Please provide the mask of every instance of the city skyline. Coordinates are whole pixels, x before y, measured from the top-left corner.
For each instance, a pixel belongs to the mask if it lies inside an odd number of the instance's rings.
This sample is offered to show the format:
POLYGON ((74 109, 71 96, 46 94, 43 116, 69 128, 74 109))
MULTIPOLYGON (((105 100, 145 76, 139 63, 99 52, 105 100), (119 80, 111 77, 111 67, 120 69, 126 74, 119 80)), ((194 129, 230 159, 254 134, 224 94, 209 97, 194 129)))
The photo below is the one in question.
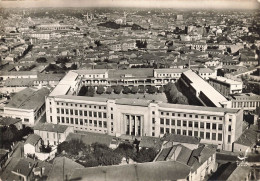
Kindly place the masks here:
POLYGON ((215 1, 211 0, 197 0, 193 1, 189 0, 143 0, 139 1, 135 0, 134 1, 126 0, 87 0, 89 1, 81 0, 77 0, 73 1, 69 0, 55 0, 57 1, 49 0, 45 1, 41 0, 31 0, 17 1, 1 0, 0 5, 5 8, 20 7, 22 8, 27 7, 31 8, 36 7, 129 7, 152 8, 170 8, 193 9, 259 9, 259 4, 260 6, 259 0, 219 0, 215 1))

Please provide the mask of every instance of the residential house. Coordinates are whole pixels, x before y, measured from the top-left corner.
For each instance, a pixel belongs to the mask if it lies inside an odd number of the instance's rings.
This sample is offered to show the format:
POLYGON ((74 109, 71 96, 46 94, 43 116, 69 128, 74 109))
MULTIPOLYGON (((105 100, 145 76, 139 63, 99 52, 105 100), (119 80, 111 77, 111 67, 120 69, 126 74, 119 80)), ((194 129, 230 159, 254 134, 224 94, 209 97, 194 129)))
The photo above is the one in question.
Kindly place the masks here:
POLYGON ((27 156, 28 154, 30 155, 34 155, 37 153, 35 152, 40 152, 40 148, 42 144, 42 140, 40 136, 35 134, 30 134, 24 144, 24 155, 27 156))
MULTIPOLYGON (((23 158, 25 159, 20 159, 17 164, 14 168, 11 173, 13 174, 12 180, 16 180, 31 181, 33 176, 33 169, 36 167, 37 163, 37 162, 32 159, 28 158, 23 158)), ((9 179, 11 180, 9 176, 8 181, 9 179)))
POLYGON ((74 131, 73 127, 68 126, 64 125, 48 123, 38 123, 34 128, 34 134, 36 134, 40 136, 42 138, 44 145, 57 145, 60 143, 61 143, 66 140, 66 139, 69 134, 70 133, 74 132, 74 131))
POLYGON ((233 149, 234 152, 239 152, 244 154, 246 152, 253 152, 258 138, 259 136, 257 128, 257 126, 253 125, 246 129, 245 129, 241 136, 234 142, 233 149))

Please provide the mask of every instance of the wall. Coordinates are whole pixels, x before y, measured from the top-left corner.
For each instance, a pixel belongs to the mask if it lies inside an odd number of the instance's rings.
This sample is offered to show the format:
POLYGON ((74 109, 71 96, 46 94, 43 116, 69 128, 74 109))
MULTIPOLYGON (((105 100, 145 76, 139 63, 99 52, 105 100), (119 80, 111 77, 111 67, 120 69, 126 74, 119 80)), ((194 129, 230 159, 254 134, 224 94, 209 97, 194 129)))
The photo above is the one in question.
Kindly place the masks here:
POLYGON ((14 108, 4 107, 4 115, 5 117, 20 118, 22 120, 22 124, 24 124, 28 126, 33 126, 35 122, 34 119, 34 114, 33 110, 19 109, 14 108), (25 121, 25 119, 27 119, 30 121, 25 121))

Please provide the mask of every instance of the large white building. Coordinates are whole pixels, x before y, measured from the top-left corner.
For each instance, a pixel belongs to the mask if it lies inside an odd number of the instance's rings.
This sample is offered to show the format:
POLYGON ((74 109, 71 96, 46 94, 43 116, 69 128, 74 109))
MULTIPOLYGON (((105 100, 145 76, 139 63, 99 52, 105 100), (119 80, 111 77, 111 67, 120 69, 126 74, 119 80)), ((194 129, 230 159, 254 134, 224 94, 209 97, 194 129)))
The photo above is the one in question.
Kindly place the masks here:
MULTIPOLYGON (((77 73, 77 71, 70 71, 61 81, 46 99, 46 110, 47 122, 57 124, 72 126, 76 130, 95 132, 118 136, 122 135, 143 136, 148 136, 161 137, 168 133, 174 133, 182 135, 187 135, 200 137, 203 143, 209 143, 218 145, 220 149, 228 150, 232 150, 232 143, 241 135, 242 131, 243 111, 238 109, 221 108, 222 97, 213 97, 213 103, 220 106, 210 107, 206 107, 186 105, 169 104, 150 100, 132 99, 112 99, 87 97, 77 96, 82 75, 77 73)), ((207 95, 205 92, 203 95, 207 95)))

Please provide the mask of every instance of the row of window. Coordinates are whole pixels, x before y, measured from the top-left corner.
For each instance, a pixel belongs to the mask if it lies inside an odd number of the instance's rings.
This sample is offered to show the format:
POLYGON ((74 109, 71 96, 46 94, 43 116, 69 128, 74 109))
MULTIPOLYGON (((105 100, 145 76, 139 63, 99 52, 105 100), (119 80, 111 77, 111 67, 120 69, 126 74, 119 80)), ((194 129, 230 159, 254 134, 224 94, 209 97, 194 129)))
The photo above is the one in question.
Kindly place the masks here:
MULTIPOLYGON (((160 115, 169 116, 185 117, 194 118, 207 119, 220 120, 224 119, 221 117, 212 116, 196 115, 183 113, 179 113, 165 112, 160 112, 160 115)), ((154 116, 155 112, 155 111, 153 111, 152 113, 154 116)))
POLYGON ((260 105, 260 102, 233 102, 233 108, 249 107, 256 107, 260 105))
POLYGON ((103 118, 107 118, 107 113, 105 112, 99 112, 82 110, 66 109, 60 108, 62 109, 58 108, 56 109, 58 110, 56 110, 58 114, 61 113, 59 114, 74 115, 85 116, 94 117, 103 118))
MULTIPOLYGON (((93 109, 107 109, 107 107, 106 106, 94 105, 80 104, 72 103, 68 103, 58 102, 56 103, 59 107, 59 105, 64 106, 68 106, 79 107, 83 107, 93 109)), ((51 101, 50 104, 51 106, 51 101)))
MULTIPOLYGON (((65 117, 61 117, 57 116, 57 119, 58 123, 71 124, 81 125, 88 126, 100 127, 107 128, 107 122, 105 121, 92 120, 84 119, 73 118, 65 117)), ((111 122, 111 125, 113 125, 112 123, 114 122, 111 122)))
MULTIPOLYGON (((200 131, 199 133, 199 131, 183 130, 179 129, 175 130, 176 129, 165 128, 161 127, 160 130, 160 134, 176 134, 190 136, 200 137, 202 139, 213 140, 218 141, 222 141, 223 137, 222 139, 222 133, 213 133, 200 131)), ((231 141, 231 137, 229 134, 228 139, 229 144, 231 141)))
MULTIPOLYGON (((200 128, 205 129, 203 128, 217 130, 222 130, 223 125, 221 124, 213 123, 209 123, 193 121, 180 120, 170 119, 160 118, 160 124, 168 126, 169 125, 174 126, 178 126, 194 128, 200 128)), ((228 130, 231 131, 231 126, 230 124, 228 130)), ((155 119, 153 117, 153 123, 155 123, 155 119)))

